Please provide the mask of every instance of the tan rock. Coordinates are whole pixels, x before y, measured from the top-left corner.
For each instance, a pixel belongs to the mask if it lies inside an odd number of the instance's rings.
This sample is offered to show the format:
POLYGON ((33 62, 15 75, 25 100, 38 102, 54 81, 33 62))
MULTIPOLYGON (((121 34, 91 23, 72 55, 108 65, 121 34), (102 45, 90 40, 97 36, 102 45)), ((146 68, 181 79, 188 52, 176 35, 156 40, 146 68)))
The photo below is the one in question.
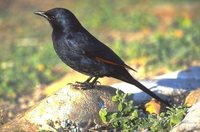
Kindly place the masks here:
POLYGON ((117 110, 117 105, 112 102, 111 98, 115 93, 116 89, 106 86, 98 86, 95 89, 81 90, 68 85, 51 96, 47 97, 38 104, 37 104, 25 113, 18 116, 12 121, 7 123, 0 128, 0 131, 18 131, 22 130, 25 131, 32 132, 40 130, 46 130, 55 131, 59 130, 78 129, 83 129, 81 130, 88 129, 94 127, 105 126, 102 123, 98 113, 102 107, 106 107, 108 111, 113 112, 117 110))
POLYGON ((200 88, 197 89, 192 91, 187 95, 187 96, 185 100, 185 104, 187 107, 191 107, 193 104, 197 103, 200 99, 200 88))
POLYGON ((178 124, 173 128, 172 129, 170 132, 199 132, 200 130, 200 124, 199 126, 200 122, 200 102, 198 102, 190 108, 189 107, 188 112, 184 119, 178 124))

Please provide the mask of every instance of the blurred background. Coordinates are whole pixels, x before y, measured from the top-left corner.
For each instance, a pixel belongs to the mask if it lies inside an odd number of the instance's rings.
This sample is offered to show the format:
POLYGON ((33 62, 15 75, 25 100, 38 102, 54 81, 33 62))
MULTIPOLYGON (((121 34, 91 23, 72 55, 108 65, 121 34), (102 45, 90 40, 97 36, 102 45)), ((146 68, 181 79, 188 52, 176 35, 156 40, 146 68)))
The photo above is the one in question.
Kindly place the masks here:
MULTIPOLYGON (((190 66, 200 66, 200 4, 199 0, 168 0, 126 0, 120 1, 114 0, 111 2, 107 0, 67 0, 63 1, 59 0, 45 0, 41 1, 29 0, 0 0, 0 100, 16 104, 20 103, 22 108, 34 104, 34 99, 37 100, 52 93, 59 88, 61 88, 69 82, 82 81, 86 79, 86 77, 70 69, 69 67, 62 63, 55 53, 52 45, 51 36, 52 29, 46 20, 33 14, 34 11, 45 10, 56 7, 63 7, 71 10, 77 17, 85 28, 100 40, 109 46, 133 68, 139 72, 132 74, 138 79, 150 79, 154 76, 166 73, 172 71, 186 68, 190 66)), ((105 78, 100 83, 110 85, 118 80, 105 78)))

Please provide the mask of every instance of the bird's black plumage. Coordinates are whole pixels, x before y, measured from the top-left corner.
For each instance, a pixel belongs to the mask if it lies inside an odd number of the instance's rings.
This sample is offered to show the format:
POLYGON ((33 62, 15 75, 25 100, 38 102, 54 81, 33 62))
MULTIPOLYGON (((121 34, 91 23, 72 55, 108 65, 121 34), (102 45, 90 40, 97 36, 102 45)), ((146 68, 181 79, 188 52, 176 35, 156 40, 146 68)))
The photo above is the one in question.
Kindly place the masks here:
POLYGON ((56 52, 62 61, 73 69, 81 73, 82 73, 87 75, 91 77, 87 80, 89 82, 93 76, 95 77, 94 82, 100 77, 106 76, 115 78, 126 82, 134 85, 156 99, 167 104, 169 104, 163 100, 144 86, 130 75, 126 68, 133 70, 135 70, 125 64, 123 60, 117 55, 107 46, 101 42, 92 35, 84 28, 73 14, 73 13, 66 9, 62 8, 56 8, 46 11, 39 11, 34 14, 40 15, 46 18, 49 22, 53 29, 52 36, 53 45, 56 52))

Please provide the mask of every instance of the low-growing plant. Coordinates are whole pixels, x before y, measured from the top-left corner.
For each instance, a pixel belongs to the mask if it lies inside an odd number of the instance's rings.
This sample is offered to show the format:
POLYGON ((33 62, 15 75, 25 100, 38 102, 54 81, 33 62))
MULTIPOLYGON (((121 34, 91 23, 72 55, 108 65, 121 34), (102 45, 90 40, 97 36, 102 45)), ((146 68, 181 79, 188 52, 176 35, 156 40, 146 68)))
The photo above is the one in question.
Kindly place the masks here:
POLYGON ((112 101, 118 103, 118 110, 115 112, 108 112, 106 108, 102 108, 99 112, 99 115, 103 123, 110 127, 114 129, 125 131, 142 130, 149 130, 153 132, 162 131, 169 131, 173 126, 177 124, 182 120, 186 113, 186 108, 183 106, 175 106, 172 108, 168 108, 166 112, 162 112, 160 115, 152 114, 148 114, 146 113, 141 109, 137 106, 134 106, 134 104, 133 100, 129 100, 126 98, 130 95, 129 94, 125 94, 117 90, 115 95, 112 97, 112 101))

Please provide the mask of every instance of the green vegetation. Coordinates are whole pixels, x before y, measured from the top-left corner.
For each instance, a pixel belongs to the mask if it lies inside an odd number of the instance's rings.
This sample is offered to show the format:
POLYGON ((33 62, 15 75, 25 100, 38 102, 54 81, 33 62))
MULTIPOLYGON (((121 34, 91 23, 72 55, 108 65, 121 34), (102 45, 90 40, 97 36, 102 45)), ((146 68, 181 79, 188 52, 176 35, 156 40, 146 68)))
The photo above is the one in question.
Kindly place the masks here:
POLYGON ((4 98, 5 99, 15 99, 22 92, 26 93, 27 92, 33 89, 36 85, 43 84, 47 84, 53 81, 62 76, 65 72, 65 70, 60 68, 59 60, 56 56, 53 49, 52 50, 52 46, 48 44, 49 45, 41 46, 29 46, 23 46, 13 45, 11 51, 15 52, 9 56, 10 59, 6 61, 1 62, 0 69, 1 76, 0 77, 0 96, 4 98))
POLYGON ((159 115, 151 114, 145 114, 142 110, 135 106, 134 105, 133 100, 127 100, 128 94, 124 94, 120 91, 116 91, 116 95, 112 97, 112 101, 118 103, 118 111, 116 112, 112 112, 112 113, 107 111, 106 108, 102 108, 99 112, 99 115, 103 123, 105 123, 108 127, 109 128, 114 128, 118 130, 121 130, 125 132, 136 130, 145 130, 147 129, 153 132, 157 132, 159 131, 166 132, 170 130, 173 126, 177 124, 182 120, 186 113, 186 108, 183 106, 175 106, 172 108, 168 108, 167 112, 163 112, 159 115))
MULTIPOLYGON (((174 29, 169 29, 169 33, 167 35, 163 35, 159 32, 155 33, 154 35, 149 38, 146 39, 142 42, 134 42, 128 44, 130 45, 124 48, 127 48, 125 56, 125 58, 131 59, 130 56, 137 58, 150 56, 150 57, 146 63, 147 68, 158 68, 164 66, 170 69, 175 69, 182 68, 186 66, 191 66, 193 61, 197 61, 200 56, 200 47, 199 49, 200 35, 200 25, 196 24, 199 26, 195 27, 187 27, 187 28, 180 26, 181 31, 184 35, 181 38, 174 33, 179 32, 174 29)), ((181 21, 178 25, 179 25, 183 24, 182 23, 181 21)), ((121 48, 118 49, 122 49, 122 46, 121 48)))
MULTIPOLYGON (((200 15, 198 11, 200 4, 197 0, 192 0, 187 3, 187 0, 182 1, 178 0, 174 2, 169 1, 157 0, 153 2, 149 1, 129 0, 111 2, 106 0, 96 1, 87 0, 85 1, 79 1, 71 2, 69 1, 55 2, 59 5, 65 5, 74 12, 84 26, 98 38, 110 46, 120 56, 127 61, 131 61, 134 60, 135 64, 138 64, 141 58, 146 58, 143 67, 145 68, 147 73, 153 69, 159 69, 164 67, 171 70, 171 69, 175 70, 195 64, 199 64, 200 52, 199 44, 200 40, 200 15)), ((1 43, 0 54, 0 97, 8 99, 15 99, 21 94, 34 89, 34 87, 40 84, 48 84, 54 81, 66 73, 66 66, 58 59, 53 50, 50 37, 50 28, 47 22, 33 15, 32 12, 38 9, 48 9, 47 4, 44 8, 40 2, 33 1, 29 3, 25 1, 8 1, 1 5, 0 24, 0 28, 3 32, 0 37, 1 43)), ((49 5, 54 5, 55 3, 52 4, 49 0, 49 5)))

